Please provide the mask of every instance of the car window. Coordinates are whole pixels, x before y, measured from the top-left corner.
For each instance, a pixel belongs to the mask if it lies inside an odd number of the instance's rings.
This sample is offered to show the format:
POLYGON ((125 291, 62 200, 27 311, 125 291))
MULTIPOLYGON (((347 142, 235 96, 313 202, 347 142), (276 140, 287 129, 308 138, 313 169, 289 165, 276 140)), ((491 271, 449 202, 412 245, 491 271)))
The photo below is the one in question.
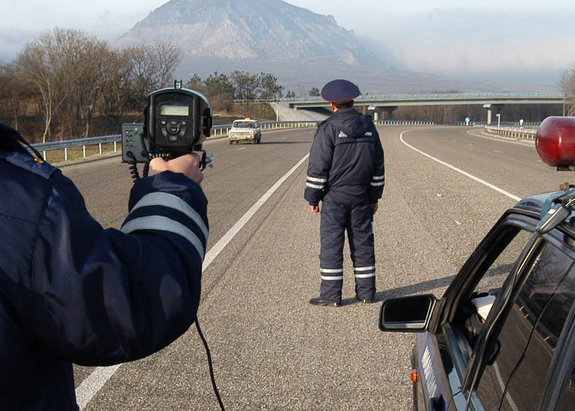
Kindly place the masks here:
POLYGON ((572 259, 550 243, 546 243, 535 260, 529 273, 516 296, 500 328, 491 364, 486 366, 480 379, 477 391, 485 409, 508 410, 536 410, 546 385, 548 372, 553 358, 553 354, 570 309, 575 298, 575 272, 572 268, 572 259))
POLYGON ((472 355, 472 350, 500 291, 531 236, 532 232, 513 226, 508 226, 491 241, 496 244, 478 263, 478 268, 474 275, 475 282, 470 285, 468 291, 464 291, 456 310, 455 317, 452 322, 452 326, 456 334, 461 337, 457 344, 464 362, 468 362, 472 355))

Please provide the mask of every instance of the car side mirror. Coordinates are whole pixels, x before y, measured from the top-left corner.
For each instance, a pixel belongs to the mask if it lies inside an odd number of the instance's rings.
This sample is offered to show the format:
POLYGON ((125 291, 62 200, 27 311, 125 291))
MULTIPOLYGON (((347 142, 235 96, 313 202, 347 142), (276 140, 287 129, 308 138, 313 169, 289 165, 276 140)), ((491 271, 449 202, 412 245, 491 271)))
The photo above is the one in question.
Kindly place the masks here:
POLYGON ((437 301, 436 296, 429 294, 421 295, 404 297, 389 299, 383 302, 381 309, 379 327, 381 331, 419 332, 427 330, 432 313, 437 301))

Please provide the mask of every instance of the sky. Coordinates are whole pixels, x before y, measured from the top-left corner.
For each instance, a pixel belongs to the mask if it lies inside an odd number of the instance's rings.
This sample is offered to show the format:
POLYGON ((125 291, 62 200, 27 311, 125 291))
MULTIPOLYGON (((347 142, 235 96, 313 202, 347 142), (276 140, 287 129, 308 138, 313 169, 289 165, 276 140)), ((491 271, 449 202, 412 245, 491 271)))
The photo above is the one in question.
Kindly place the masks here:
MULTIPOLYGON (((369 41, 378 52, 395 67, 411 71, 482 80, 510 81, 557 87, 563 71, 575 66, 575 0, 372 0, 357 1, 343 0, 287 0, 287 2, 323 15, 332 15, 340 26, 369 41)), ((73 0, 0 0, 0 62, 10 61, 22 47, 25 40, 33 38, 42 31, 56 26, 83 30, 106 40, 112 40, 128 30, 167 0, 100 0, 92 2, 73 0)))

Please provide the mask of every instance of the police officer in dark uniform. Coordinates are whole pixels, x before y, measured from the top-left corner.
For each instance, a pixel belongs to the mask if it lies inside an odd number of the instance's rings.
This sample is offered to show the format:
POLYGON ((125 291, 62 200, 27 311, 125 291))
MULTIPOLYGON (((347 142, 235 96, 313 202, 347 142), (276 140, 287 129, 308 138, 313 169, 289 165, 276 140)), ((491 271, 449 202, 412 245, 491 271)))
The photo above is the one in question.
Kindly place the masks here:
POLYGON ((90 215, 78 190, 57 168, 36 159, 23 147, 24 139, 13 129, 0 123, 0 239, 0 410, 77 410, 72 363, 89 366, 103 366, 139 359, 160 350, 184 333, 195 320, 200 298, 201 272, 208 237, 207 200, 199 184, 203 176, 193 155, 185 155, 169 161, 158 158, 151 161, 149 176, 138 180, 131 190, 128 215, 121 230, 105 229, 90 215))
POLYGON ((322 98, 329 102, 334 113, 318 126, 310 152, 306 186, 304 197, 309 203, 311 212, 315 214, 320 212, 320 205, 322 201, 320 231, 321 236, 320 269, 321 281, 320 296, 310 299, 311 305, 340 306, 342 299, 344 234, 347 233, 354 270, 356 298, 365 303, 373 302, 376 289, 375 284, 375 267, 373 221, 373 215, 377 210, 385 183, 384 154, 378 133, 370 117, 361 114, 354 107, 354 99, 361 94, 356 85, 346 80, 333 80, 325 85, 321 91, 322 98))

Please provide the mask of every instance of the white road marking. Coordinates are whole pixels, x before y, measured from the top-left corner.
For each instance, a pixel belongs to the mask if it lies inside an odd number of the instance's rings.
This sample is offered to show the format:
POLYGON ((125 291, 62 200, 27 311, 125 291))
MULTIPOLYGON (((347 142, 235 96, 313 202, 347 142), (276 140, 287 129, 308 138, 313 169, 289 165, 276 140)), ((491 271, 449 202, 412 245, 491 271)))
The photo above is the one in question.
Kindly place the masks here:
MULTIPOLYGON (((249 221, 256 213, 285 181, 307 160, 310 154, 307 154, 269 189, 234 225, 206 254, 203 264, 203 270, 205 270, 233 239, 236 235, 249 221)), ((106 367, 98 367, 77 387, 76 391, 77 403, 82 411, 90 401, 119 368, 122 364, 112 366, 106 367)))
POLYGON ((474 129, 472 130, 468 130, 466 133, 471 136, 500 142, 525 146, 534 146, 535 142, 532 140, 525 140, 517 138, 502 136, 495 136, 491 134, 486 133, 482 130, 479 135, 475 132, 479 131, 474 129))
POLYGON ((519 197, 504 190, 484 180, 470 174, 456 167, 434 157, 416 148, 405 142, 404 138, 404 134, 411 131, 416 131, 414 130, 406 130, 400 134, 400 140, 403 144, 422 155, 447 167, 471 179, 492 189, 516 201, 520 201, 520 197, 519 197))

